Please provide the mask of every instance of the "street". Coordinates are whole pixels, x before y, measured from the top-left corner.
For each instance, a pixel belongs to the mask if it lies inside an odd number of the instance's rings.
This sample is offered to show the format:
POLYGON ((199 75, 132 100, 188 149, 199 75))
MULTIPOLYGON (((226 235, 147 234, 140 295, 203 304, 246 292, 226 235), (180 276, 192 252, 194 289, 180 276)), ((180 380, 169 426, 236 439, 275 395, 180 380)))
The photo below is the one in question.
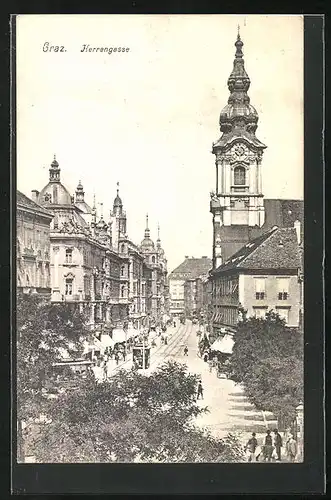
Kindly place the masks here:
MULTIPOLYGON (((225 378, 218 378, 214 367, 210 373, 209 365, 198 356, 198 338, 196 334, 198 327, 188 320, 183 326, 178 320, 176 328, 172 326, 167 329, 168 345, 161 344, 161 337, 156 337, 156 347, 151 349, 151 361, 149 369, 139 371, 147 375, 151 373, 161 364, 169 360, 174 360, 187 365, 190 372, 200 375, 204 391, 203 400, 198 400, 199 405, 208 407, 209 413, 197 417, 196 424, 202 428, 208 429, 212 434, 221 438, 230 433, 236 434, 244 445, 246 443, 252 432, 256 432, 258 443, 262 444, 265 434, 266 426, 273 429, 277 424, 269 413, 256 410, 249 402, 245 396, 242 388, 231 380, 225 378), (184 346, 188 346, 188 356, 184 355, 184 346)), ((129 354, 127 361, 115 367, 113 373, 122 368, 131 369, 132 365, 132 354, 129 354)))

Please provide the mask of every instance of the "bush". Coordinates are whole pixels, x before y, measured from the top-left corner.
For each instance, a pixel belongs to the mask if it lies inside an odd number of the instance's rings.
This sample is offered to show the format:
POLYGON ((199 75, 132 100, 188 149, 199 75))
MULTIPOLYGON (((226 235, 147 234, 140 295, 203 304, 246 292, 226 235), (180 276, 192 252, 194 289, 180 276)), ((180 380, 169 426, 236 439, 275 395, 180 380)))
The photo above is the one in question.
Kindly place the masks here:
POLYGON ((197 376, 187 373, 187 366, 172 362, 168 362, 161 366, 150 376, 124 371, 119 372, 106 383, 96 384, 91 381, 87 383, 84 389, 72 394, 63 394, 54 404, 51 415, 53 420, 51 424, 44 426, 43 437, 36 445, 36 451, 39 461, 50 462, 65 462, 76 461, 99 462, 235 462, 243 461, 243 450, 233 435, 224 440, 217 439, 194 426, 194 418, 207 410, 196 405, 197 376))
POLYGON ((239 323, 229 367, 230 374, 234 381, 242 384, 249 399, 257 408, 270 411, 278 418, 290 423, 295 416, 295 409, 303 397, 303 338, 297 329, 285 327, 285 322, 276 314, 270 311, 265 319, 245 318, 239 323))

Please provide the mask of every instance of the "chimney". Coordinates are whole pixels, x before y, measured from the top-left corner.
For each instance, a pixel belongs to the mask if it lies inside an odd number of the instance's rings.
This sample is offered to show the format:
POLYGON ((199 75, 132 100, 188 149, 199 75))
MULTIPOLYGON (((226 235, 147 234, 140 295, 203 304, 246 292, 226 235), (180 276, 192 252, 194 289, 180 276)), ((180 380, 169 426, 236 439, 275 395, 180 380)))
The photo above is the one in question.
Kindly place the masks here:
POLYGON ((205 256, 202 256, 202 259, 207 259, 209 257, 205 256))
POLYGON ((300 246, 301 240, 301 224, 299 220, 296 220, 294 223, 294 229, 295 227, 298 243, 300 246))
POLYGON ((33 201, 37 203, 38 201, 39 191, 37 190, 32 190, 31 193, 31 197, 33 201))
POLYGON ((185 259, 189 259, 189 256, 185 256, 185 259))

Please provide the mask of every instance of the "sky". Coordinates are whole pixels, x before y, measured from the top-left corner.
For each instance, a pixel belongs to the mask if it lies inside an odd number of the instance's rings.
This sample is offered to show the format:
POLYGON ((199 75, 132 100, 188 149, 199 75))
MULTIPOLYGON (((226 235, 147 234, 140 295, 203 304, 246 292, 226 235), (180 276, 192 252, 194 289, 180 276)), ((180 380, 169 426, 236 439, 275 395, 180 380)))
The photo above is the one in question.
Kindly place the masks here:
POLYGON ((30 197, 32 188, 41 190, 48 182, 50 164, 55 153, 61 169, 61 181, 73 195, 80 179, 84 187, 86 201, 92 205, 94 192, 99 211, 103 202, 104 218, 112 207, 118 181, 120 185, 120 195, 127 213, 129 237, 137 244, 143 239, 147 212, 152 239, 156 240, 158 224, 170 271, 181 263, 186 255, 197 257, 212 255, 212 216, 209 211, 210 192, 215 188, 215 157, 211 154, 212 143, 220 137, 219 115, 229 96, 227 80, 232 70, 237 32, 239 23, 246 69, 251 81, 249 92, 251 103, 259 112, 259 123, 256 135, 266 146, 262 166, 262 185, 265 198, 303 199, 303 16, 254 15, 19 15, 17 19, 17 68, 16 72, 17 122, 17 188, 30 197), (94 47, 124 47, 130 51, 112 53, 80 52, 84 44, 94 47), (64 47, 65 52, 43 51, 45 42, 64 47))

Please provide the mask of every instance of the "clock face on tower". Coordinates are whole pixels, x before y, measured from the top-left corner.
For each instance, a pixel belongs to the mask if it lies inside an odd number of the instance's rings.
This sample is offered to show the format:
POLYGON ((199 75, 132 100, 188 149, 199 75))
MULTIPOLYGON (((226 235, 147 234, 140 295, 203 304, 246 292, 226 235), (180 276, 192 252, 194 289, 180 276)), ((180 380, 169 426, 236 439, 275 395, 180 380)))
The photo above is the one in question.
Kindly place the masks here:
POLYGON ((236 143, 238 144, 234 145, 231 151, 231 152, 235 161, 241 161, 246 160, 249 153, 249 151, 246 145, 241 143, 236 143))

